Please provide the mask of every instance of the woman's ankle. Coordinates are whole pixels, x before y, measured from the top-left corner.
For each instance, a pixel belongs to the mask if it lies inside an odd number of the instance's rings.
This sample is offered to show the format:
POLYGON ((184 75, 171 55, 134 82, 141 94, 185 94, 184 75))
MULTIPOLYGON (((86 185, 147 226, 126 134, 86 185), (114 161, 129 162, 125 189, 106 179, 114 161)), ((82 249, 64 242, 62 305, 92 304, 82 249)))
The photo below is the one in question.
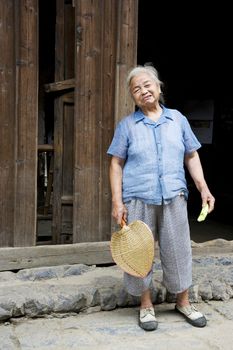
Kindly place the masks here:
POLYGON ((146 304, 142 304, 140 305, 140 309, 144 309, 153 307, 153 304, 152 303, 148 303, 146 304))
POLYGON ((140 308, 143 309, 153 307, 152 301, 151 298, 151 291, 149 290, 145 290, 147 291, 144 291, 141 297, 141 304, 140 308))
POLYGON ((177 294, 177 297, 176 304, 181 307, 188 306, 190 305, 189 299, 189 295, 188 290, 186 290, 182 292, 177 294))

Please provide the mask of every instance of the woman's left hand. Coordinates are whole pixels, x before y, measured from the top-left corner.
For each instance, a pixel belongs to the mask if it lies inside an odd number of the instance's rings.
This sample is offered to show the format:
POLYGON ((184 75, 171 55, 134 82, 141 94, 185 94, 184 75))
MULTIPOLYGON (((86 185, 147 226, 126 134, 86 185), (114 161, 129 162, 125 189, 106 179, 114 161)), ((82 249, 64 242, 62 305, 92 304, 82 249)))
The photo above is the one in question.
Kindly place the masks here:
POLYGON ((212 212, 214 210, 215 200, 214 196, 207 190, 208 191, 204 190, 201 193, 202 203, 202 207, 204 207, 207 203, 208 205, 208 213, 212 212))

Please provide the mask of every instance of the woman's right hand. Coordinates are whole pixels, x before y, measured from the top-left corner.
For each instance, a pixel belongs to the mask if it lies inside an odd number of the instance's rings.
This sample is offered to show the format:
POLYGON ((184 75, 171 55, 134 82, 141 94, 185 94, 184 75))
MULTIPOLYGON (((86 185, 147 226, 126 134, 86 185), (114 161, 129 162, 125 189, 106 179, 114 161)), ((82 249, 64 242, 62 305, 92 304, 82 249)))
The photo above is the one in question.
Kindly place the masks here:
POLYGON ((122 203, 113 203, 112 208, 112 215, 115 220, 116 220, 117 224, 119 224, 120 225, 122 221, 122 217, 124 221, 127 222, 127 211, 126 206, 122 203))

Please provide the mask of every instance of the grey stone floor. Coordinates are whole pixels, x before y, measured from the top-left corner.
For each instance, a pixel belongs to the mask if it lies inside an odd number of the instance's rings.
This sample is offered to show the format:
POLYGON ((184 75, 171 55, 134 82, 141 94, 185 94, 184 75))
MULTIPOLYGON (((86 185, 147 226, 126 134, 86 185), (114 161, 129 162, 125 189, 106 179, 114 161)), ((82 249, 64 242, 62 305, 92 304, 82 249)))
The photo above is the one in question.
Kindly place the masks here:
POLYGON ((31 319, 23 318, 13 319, 0 325, 0 350, 68 350, 72 349, 77 350, 147 350, 151 349, 166 350, 229 350, 233 349, 233 299, 226 301, 214 301, 202 302, 198 304, 199 310, 205 313, 208 321, 206 327, 202 328, 197 328, 193 327, 186 322, 181 315, 177 314, 174 310, 174 304, 170 303, 164 303, 155 306, 156 313, 159 323, 158 330, 151 332, 146 332, 139 328, 137 324, 138 307, 125 308, 121 308, 110 311, 92 312, 76 314, 49 316, 43 318, 31 319))

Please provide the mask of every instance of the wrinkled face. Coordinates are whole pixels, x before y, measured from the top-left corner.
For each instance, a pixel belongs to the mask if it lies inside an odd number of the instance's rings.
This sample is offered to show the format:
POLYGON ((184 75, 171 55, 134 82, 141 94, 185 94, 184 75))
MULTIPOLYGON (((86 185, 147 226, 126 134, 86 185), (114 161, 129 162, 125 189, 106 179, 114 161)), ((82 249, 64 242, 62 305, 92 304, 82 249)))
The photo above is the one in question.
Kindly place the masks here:
POLYGON ((159 84, 156 83, 149 74, 145 73, 141 73, 133 78, 131 81, 130 86, 130 91, 134 100, 136 105, 142 109, 145 109, 150 108, 156 105, 159 100, 160 95, 161 91, 159 84))

